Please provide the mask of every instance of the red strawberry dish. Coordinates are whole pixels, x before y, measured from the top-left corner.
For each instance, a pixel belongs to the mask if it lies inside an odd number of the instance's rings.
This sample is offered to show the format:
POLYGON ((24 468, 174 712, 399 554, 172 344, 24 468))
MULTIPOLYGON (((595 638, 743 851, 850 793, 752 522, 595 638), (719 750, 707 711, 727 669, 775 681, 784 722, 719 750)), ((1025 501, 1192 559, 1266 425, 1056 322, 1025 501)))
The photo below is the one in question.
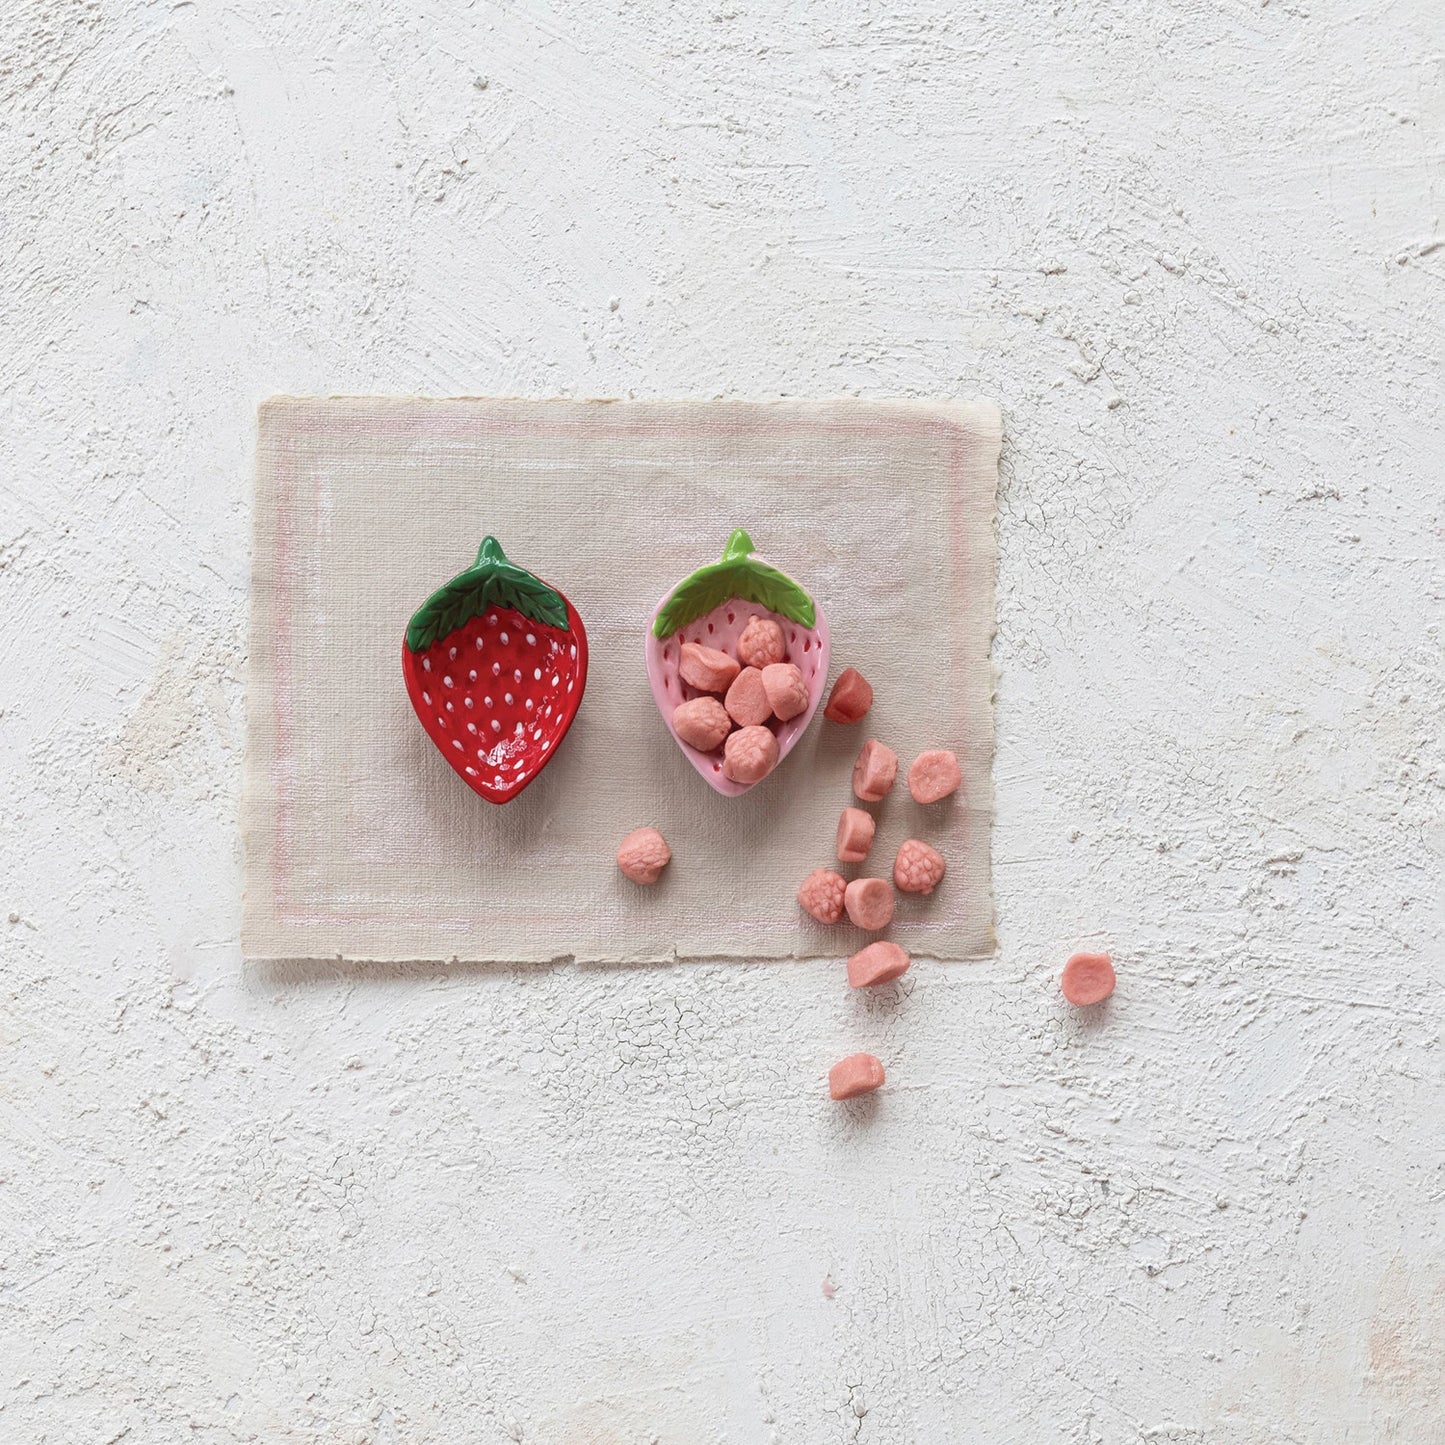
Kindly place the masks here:
POLYGON ((402 648, 402 668, 408 695, 425 731, 450 765, 470 788, 491 803, 503 804, 518 796, 549 762, 574 720, 586 686, 588 661, 587 638, 580 617, 563 593, 507 559, 495 537, 484 538, 473 565, 440 588, 410 618, 402 648))

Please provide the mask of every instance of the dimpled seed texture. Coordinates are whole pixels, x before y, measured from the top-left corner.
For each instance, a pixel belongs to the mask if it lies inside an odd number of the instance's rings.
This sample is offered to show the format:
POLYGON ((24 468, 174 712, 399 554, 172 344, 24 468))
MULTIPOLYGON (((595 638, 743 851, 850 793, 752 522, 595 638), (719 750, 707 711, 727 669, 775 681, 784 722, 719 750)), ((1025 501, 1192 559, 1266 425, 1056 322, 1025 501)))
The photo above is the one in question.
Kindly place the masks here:
POLYGON ((800 669, 791 663, 773 663, 762 669, 761 675, 767 700, 772 713, 781 721, 786 722, 805 711, 809 700, 808 689, 800 669))
POLYGON ((725 741, 723 771, 725 776, 737 783, 750 784, 760 781, 772 771, 779 759, 779 749, 776 737, 768 728, 761 726, 745 726, 730 735, 725 741))
POLYGON ((853 724, 858 722, 869 712, 873 699, 873 690, 862 674, 852 667, 847 667, 835 681, 824 708, 824 717, 831 721, 843 724, 853 724))
POLYGON ((840 1101, 853 1098, 875 1091, 885 1083, 885 1074, 881 1061, 874 1056, 866 1053, 857 1053, 841 1060, 829 1070, 829 1090, 831 1099, 840 1101))
POLYGON ((772 714, 761 672, 752 666, 741 670, 728 689, 725 701, 726 711, 741 728, 764 724, 772 714))
POLYGON ((677 706, 672 717, 672 725, 675 733, 686 744, 701 751, 710 752, 720 747, 731 730, 732 723, 722 703, 712 696, 694 698, 677 706))
POLYGON ((860 751, 854 765, 852 784, 855 795, 862 801, 879 801, 885 797, 895 784, 898 766, 897 754, 875 739, 869 739, 860 751))
POLYGON ((739 673, 740 664, 724 652, 695 643, 683 643, 680 649, 679 674, 686 683, 703 692, 721 693, 726 691, 739 673))
POLYGON ((781 625, 776 620, 753 615, 737 640, 736 649, 738 657, 743 665, 761 669, 768 665, 782 662, 786 655, 784 636, 781 625))
POLYGON ((1061 974, 1060 985, 1067 1002, 1078 1007, 1086 1007, 1099 1003, 1111 995, 1115 988, 1116 978, 1110 955, 1103 953, 1077 953, 1068 959, 1061 974))
POLYGON ((932 750, 921 753, 908 770, 907 779, 909 790, 914 799, 921 804, 932 804, 953 793, 961 784, 961 770, 956 756, 951 750, 932 750))
POLYGON ((820 868, 815 870, 804 879, 797 891, 797 899, 801 907, 818 921, 825 924, 836 924, 843 914, 846 883, 840 875, 830 870, 820 868))
POLYGON ((642 827, 628 834, 618 846, 617 863, 623 874, 633 882, 644 885, 654 884, 671 858, 670 849, 661 834, 655 828, 642 827))
POLYGON ((894 980, 908 970, 911 960, 907 952, 895 943, 880 940, 866 946, 847 961, 848 984, 854 988, 874 986, 894 980))
POLYGON ((943 857, 928 844, 916 839, 909 839, 902 844, 896 857, 894 868, 894 882, 901 891, 918 894, 930 894, 944 876, 946 867, 943 857))
POLYGON ((893 889, 887 881, 879 878, 854 879, 846 885, 844 896, 844 908, 850 920, 858 927, 868 931, 877 931, 887 926, 894 916, 895 898, 893 889))
POLYGON ((873 842, 876 825, 872 816, 863 810, 849 806, 843 809, 838 824, 836 844, 836 854, 839 860, 845 862, 860 862, 866 859, 873 842))

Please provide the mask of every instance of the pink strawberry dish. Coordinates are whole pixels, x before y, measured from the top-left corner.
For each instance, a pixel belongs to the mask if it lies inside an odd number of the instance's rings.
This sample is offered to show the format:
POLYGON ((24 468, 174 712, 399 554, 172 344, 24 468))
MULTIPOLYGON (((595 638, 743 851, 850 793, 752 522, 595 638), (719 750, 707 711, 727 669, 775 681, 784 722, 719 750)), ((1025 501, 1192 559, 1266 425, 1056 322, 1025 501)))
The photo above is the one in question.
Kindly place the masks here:
POLYGON ((799 583, 755 556, 749 534, 737 529, 730 538, 720 561, 700 568, 675 586, 655 609, 646 644, 647 674, 657 706, 684 755, 715 791, 733 797, 749 790, 780 765, 802 735, 820 704, 828 673, 830 633, 820 608, 799 583))

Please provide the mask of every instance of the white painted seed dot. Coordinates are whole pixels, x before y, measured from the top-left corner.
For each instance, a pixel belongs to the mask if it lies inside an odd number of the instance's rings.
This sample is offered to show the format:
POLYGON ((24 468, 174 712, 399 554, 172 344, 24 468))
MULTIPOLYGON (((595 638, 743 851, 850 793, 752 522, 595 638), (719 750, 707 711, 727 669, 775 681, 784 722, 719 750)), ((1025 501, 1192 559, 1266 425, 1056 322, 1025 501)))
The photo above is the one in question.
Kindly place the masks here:
POLYGON ((484 706, 491 708, 493 701, 490 695, 484 697, 484 706))
POLYGON ((455 660, 457 656, 457 648, 453 646, 449 651, 449 656, 451 660, 455 660))
POLYGON ((500 732, 501 726, 500 721, 494 718, 491 722, 491 727, 494 732, 500 732))
POLYGON ((504 645, 509 642, 509 634, 505 631, 501 631, 499 640, 504 645))
POLYGON ((445 729, 448 725, 446 718, 443 714, 438 714, 437 719, 439 726, 445 729))
POLYGON ((514 764, 514 771, 520 771, 523 766, 523 762, 519 761, 514 764))
POLYGON ((471 708, 474 704, 471 695, 464 696, 464 702, 466 707, 471 708))
POLYGON ((511 692, 504 693, 504 702, 509 705, 513 704, 514 697, 511 692))
POLYGON ((475 645, 478 651, 483 649, 483 639, 479 634, 475 639, 475 645))
POLYGON ((517 736, 521 736, 524 730, 523 725, 520 721, 515 725, 515 733, 517 736))
POLYGON ((574 688, 574 681, 569 680, 567 687, 567 692, 569 693, 573 692, 574 688))
POLYGON ((431 671, 431 667, 430 660, 426 658, 423 658, 422 664, 424 671, 429 672, 431 671))
POLYGON ((477 731, 477 725, 473 722, 469 722, 467 725, 467 730, 475 735, 477 731))
POLYGON ((522 673, 520 669, 515 669, 513 675, 515 681, 520 682, 522 679, 522 673))
POLYGON ((449 675, 444 675, 443 680, 444 686, 450 688, 454 686, 453 678, 449 675))
POLYGON ((492 665, 492 673, 494 677, 499 676, 501 669, 499 663, 494 662, 492 665))
POLYGON ((541 745, 542 751, 546 751, 550 746, 550 740, 544 740, 541 745))
POLYGON ((430 705, 431 703, 431 696, 425 689, 422 694, 423 700, 425 704, 430 705))
POLYGON ((487 624, 490 626, 496 626, 498 622, 498 617, 496 611, 490 611, 487 615, 487 624))
POLYGON ((477 680, 477 674, 476 670, 471 670, 469 673, 469 680, 473 682, 477 680))
POLYGON ((486 749, 478 748, 476 752, 476 755, 479 760, 485 761, 487 756, 486 749))
POLYGON ((551 684, 554 688, 559 685, 560 679, 558 675, 554 674, 551 679, 551 684))
POLYGON ((458 750, 462 750, 462 744, 460 740, 454 739, 453 742, 453 746, 458 750))
POLYGON ((534 668, 533 676, 535 681, 536 680, 540 681, 542 676, 541 668, 534 668))
POLYGON ((468 766, 465 769, 466 775, 474 777, 479 775, 477 771, 474 767, 468 766))
POLYGON ((496 785, 502 785, 504 781, 503 776, 499 773, 495 775, 494 781, 496 785))
POLYGON ((529 697, 525 701, 525 708, 529 711, 533 709, 534 705, 533 699, 529 697))
POLYGON ((448 701, 445 705, 447 712, 454 712, 454 706, 452 702, 448 701))
POLYGON ((530 646, 535 645, 536 641, 535 634, 528 632, 525 637, 526 643, 530 646))
POLYGON ((577 648, 574 643, 570 648, 570 655, 574 660, 577 656, 577 648))

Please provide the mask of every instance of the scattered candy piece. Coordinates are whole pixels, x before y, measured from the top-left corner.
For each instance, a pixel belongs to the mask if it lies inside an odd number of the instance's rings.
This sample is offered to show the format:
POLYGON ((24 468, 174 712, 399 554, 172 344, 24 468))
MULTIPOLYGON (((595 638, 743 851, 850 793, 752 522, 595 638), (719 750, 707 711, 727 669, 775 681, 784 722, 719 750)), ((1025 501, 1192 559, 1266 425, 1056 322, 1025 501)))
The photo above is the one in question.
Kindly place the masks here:
POLYGON ((929 895, 945 875, 946 866, 944 858, 928 844, 916 839, 909 839, 902 844, 896 857, 893 873, 895 885, 902 891, 929 895))
POLYGON ((908 770, 907 779, 909 790, 915 800, 922 804, 932 804, 951 794, 959 787, 962 780, 960 767, 956 756, 951 750, 929 750, 920 754, 908 770))
POLYGON ((850 920, 857 926, 867 931, 877 931, 887 926, 892 921, 895 905, 894 890, 886 880, 877 878, 861 878, 847 883, 844 895, 844 907, 850 920))
POLYGON ((1076 953, 1067 960, 1060 978, 1060 987, 1067 1001, 1077 1007, 1087 1007, 1100 1002, 1114 992, 1116 977, 1110 955, 1103 953, 1076 953))
POLYGON ((621 842, 617 851, 617 863, 623 874, 637 884, 650 885, 657 881, 662 870, 670 862, 671 854, 669 846, 659 831, 651 827, 642 827, 628 834, 621 842))
POLYGON ((723 774, 734 782, 750 784, 762 781, 776 766, 779 759, 779 746, 776 738, 770 729, 757 725, 743 726, 727 737, 724 747, 723 774))
POLYGON ((683 643, 680 648, 679 673, 684 681, 700 691, 718 693, 725 692, 740 672, 740 664, 724 652, 695 643, 683 643))
POLYGON ((862 674, 852 667, 844 669, 834 683, 824 708, 824 716, 829 720, 844 724, 858 723, 867 713, 873 702, 873 690, 862 674))
POLYGON ((849 806, 843 809, 838 823, 836 849, 838 860, 845 862, 860 862, 866 858, 872 846, 876 825, 872 816, 863 810, 849 806))
POLYGON ((842 1059, 829 1070, 829 1096, 834 1100, 850 1099, 877 1090, 885 1083, 885 1073, 880 1060, 868 1053, 857 1053, 842 1059))
POLYGON ((673 730, 681 741, 701 751, 710 752, 720 747, 731 730, 732 722, 722 703, 712 696, 694 698, 678 706, 672 716, 673 730))
POLYGON ((762 669, 761 676, 770 710, 780 721, 786 722, 804 712, 808 705, 809 697, 808 688, 798 667, 790 663, 772 663, 762 669))
POLYGON ((862 801, 879 801, 891 790, 895 782, 899 761, 896 753, 876 740, 870 738, 861 749, 854 766, 852 784, 856 796, 862 801))
POLYGON ((786 655, 783 629, 776 620, 753 615, 738 638, 736 645, 737 655, 743 665, 761 669, 771 664, 781 663, 786 655))
POLYGON ((729 715, 742 727, 756 726, 765 723, 771 715, 771 709, 761 671, 751 666, 742 669, 727 690, 724 704, 729 715))
POLYGON ((847 965, 848 980, 851 987, 856 988, 878 985, 894 980, 908 970, 911 962, 909 954, 897 944, 887 941, 877 941, 865 947, 849 959, 847 965))
POLYGON ((821 923, 836 924, 843 914, 846 882, 838 873, 820 867, 811 873, 802 882, 797 891, 797 899, 802 908, 821 923))

